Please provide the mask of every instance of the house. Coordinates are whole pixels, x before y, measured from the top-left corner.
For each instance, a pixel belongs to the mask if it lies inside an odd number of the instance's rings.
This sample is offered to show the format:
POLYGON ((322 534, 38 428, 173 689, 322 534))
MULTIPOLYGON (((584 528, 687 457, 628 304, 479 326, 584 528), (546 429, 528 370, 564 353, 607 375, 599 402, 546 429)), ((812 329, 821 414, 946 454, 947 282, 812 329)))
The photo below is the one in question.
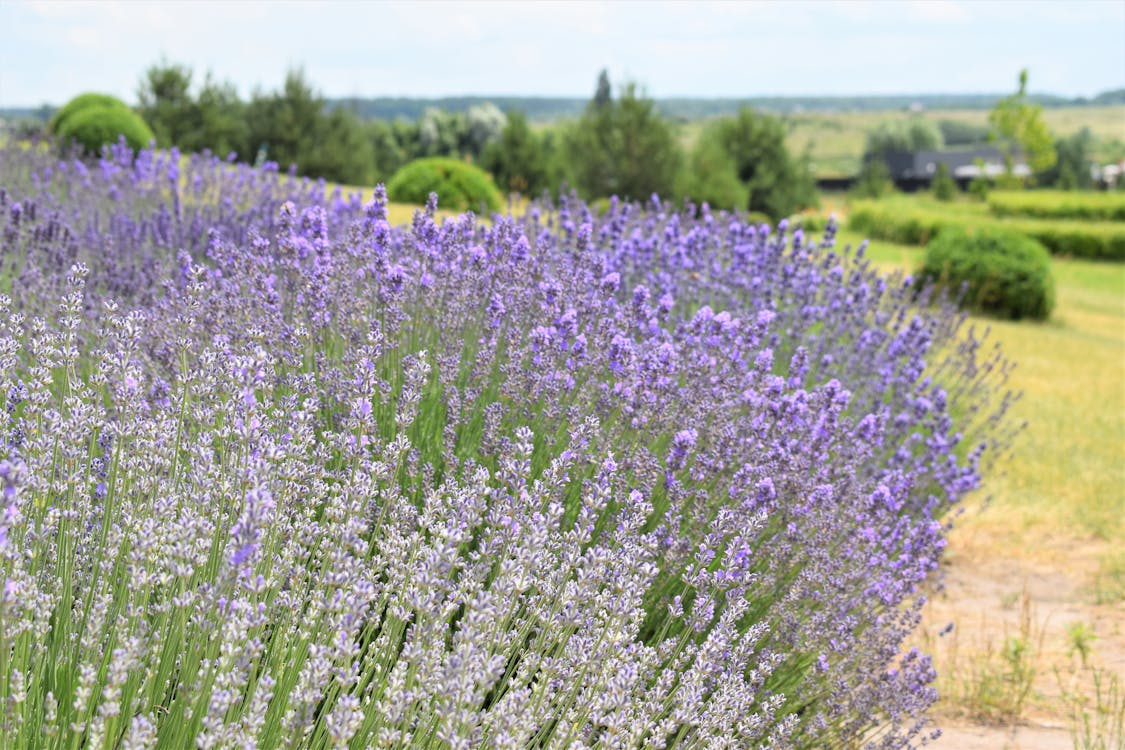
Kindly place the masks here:
MULTIPOLYGON (((995 146, 981 146, 967 149, 947 150, 931 150, 888 152, 883 157, 892 178, 898 188, 905 191, 911 191, 928 188, 937 172, 938 165, 944 163, 953 179, 963 188, 974 179, 981 176, 995 178, 1006 174, 1005 153, 995 146)), ((1014 154, 1012 172, 1016 177, 1027 177, 1031 175, 1031 170, 1021 156, 1014 154)))

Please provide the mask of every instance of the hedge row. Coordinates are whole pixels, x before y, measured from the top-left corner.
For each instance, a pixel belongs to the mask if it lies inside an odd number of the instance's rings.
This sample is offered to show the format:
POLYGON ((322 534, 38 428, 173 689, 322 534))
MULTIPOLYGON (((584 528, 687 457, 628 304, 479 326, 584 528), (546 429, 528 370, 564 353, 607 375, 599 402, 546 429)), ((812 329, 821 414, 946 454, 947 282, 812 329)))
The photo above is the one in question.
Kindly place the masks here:
POLYGON ((896 202, 863 201, 853 204, 849 214, 848 228, 874 238, 903 244, 924 245, 944 229, 952 227, 970 231, 980 228, 1004 229, 1024 235, 1040 242, 1054 255, 1108 260, 1125 261, 1125 223, 1092 223, 1073 220, 1005 219, 959 215, 896 202))
POLYGON ((1125 221, 1125 192, 1038 191, 992 192, 988 198, 988 206, 993 215, 1004 217, 1008 216, 1054 219, 1082 219, 1100 221, 1125 221))

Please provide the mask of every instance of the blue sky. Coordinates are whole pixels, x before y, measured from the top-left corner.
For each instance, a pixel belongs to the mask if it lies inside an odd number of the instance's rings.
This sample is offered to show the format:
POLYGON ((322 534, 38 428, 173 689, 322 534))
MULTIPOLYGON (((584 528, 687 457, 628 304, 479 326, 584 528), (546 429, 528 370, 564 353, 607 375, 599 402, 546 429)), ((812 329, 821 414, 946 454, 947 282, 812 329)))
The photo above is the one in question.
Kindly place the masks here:
POLYGON ((101 90, 132 101, 143 69, 163 58, 234 83, 245 97, 257 87, 276 89, 289 67, 303 66, 313 84, 328 96, 435 96, 465 94, 589 96, 600 68, 608 68, 614 81, 636 80, 653 96, 725 96, 1004 92, 1014 89, 1019 68, 1030 68, 1031 91, 1077 96, 1125 86, 1125 0, 1038 2, 1034 0, 865 0, 766 2, 546 2, 367 2, 138 1, 0 0, 0 107, 59 104, 80 91, 101 90))

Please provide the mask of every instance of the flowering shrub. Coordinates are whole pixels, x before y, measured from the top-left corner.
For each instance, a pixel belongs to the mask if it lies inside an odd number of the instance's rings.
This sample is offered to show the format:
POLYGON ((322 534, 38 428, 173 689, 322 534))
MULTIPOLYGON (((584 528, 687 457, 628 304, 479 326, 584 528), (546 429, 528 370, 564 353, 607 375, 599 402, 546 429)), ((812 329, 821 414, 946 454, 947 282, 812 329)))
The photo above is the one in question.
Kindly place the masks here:
POLYGON ((382 192, 368 205, 247 167, 120 149, 94 167, 4 153, 0 216, 8 295, 0 300, 0 393, 5 394, 0 622, 4 747, 457 747, 902 747, 930 736, 926 710, 935 698, 930 659, 905 645, 921 605, 920 586, 939 564, 946 513, 979 482, 981 457, 1004 437, 1003 363, 949 310, 915 311, 910 280, 880 278, 861 256, 834 251, 831 225, 821 241, 723 215, 612 203, 600 218, 574 200, 481 224, 471 213, 437 226, 434 200, 407 231, 388 224, 382 192))

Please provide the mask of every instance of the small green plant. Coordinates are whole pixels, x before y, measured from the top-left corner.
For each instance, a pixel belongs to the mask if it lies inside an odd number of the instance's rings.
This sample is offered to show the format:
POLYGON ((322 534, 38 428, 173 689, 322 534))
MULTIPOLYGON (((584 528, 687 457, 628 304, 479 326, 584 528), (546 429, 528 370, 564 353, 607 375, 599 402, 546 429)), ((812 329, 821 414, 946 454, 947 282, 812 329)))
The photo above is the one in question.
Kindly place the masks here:
POLYGON ((1001 230, 980 229, 970 234, 958 228, 951 227, 943 230, 927 245, 924 263, 918 277, 919 285, 932 284, 958 298, 960 304, 973 311, 1016 320, 1027 318, 1042 320, 1048 318, 1054 303, 1054 286, 1048 252, 1041 244, 1027 237, 1001 230))
POLYGON ((968 703, 979 718, 1000 723, 1014 723, 1021 718, 1036 675, 1035 664, 1038 654, 1034 635, 1030 597, 1025 591, 1021 596, 1020 616, 1018 633, 1005 638, 999 653, 989 649, 981 660, 974 663, 966 697, 968 703))
POLYGON ((1103 668, 1093 668, 1091 672, 1093 695, 1075 689, 1077 673, 1072 676, 1070 687, 1064 685, 1061 675, 1056 671, 1063 700, 1069 709, 1072 741, 1075 750, 1125 750, 1125 692, 1120 675, 1103 668))
POLYGON ((1097 640, 1097 636, 1091 627, 1083 622, 1074 622, 1067 627, 1067 633, 1069 644, 1069 652, 1072 657, 1076 654, 1080 657, 1083 667, 1088 666, 1088 659, 1092 649, 1093 642, 1097 640))
POLYGON ((499 190, 487 173, 469 164, 451 158, 436 157, 417 160, 406 165, 395 174, 386 187, 391 201, 424 205, 431 193, 436 193, 441 207, 454 210, 474 210, 499 211, 503 205, 499 190))
POLYGON ((1118 602, 1125 601, 1125 552, 1118 551, 1103 558, 1094 582, 1094 592, 1095 600, 1100 604, 1113 604, 1118 602))
POLYGON ((77 143, 86 154, 97 155, 104 145, 115 143, 120 137, 124 137, 128 145, 135 151, 147 147, 156 137, 141 117, 124 106, 104 105, 92 105, 81 110, 68 117, 58 131, 58 136, 64 144, 77 143))

